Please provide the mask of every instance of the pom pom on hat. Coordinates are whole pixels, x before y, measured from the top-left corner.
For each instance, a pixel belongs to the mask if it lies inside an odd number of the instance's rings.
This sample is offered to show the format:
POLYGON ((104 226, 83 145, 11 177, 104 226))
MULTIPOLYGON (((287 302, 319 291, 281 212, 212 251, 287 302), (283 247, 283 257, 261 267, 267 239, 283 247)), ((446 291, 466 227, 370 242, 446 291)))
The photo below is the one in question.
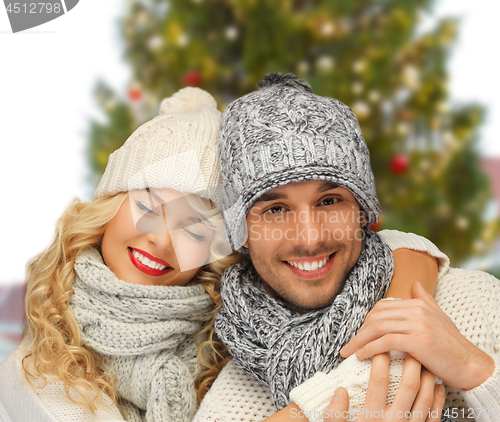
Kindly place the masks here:
POLYGON ((308 83, 294 75, 289 73, 287 74, 282 74, 277 72, 273 72, 266 75, 263 80, 258 82, 257 85, 261 90, 268 88, 277 87, 289 87, 308 92, 313 93, 313 91, 311 87, 308 83))
POLYGON ((217 138, 219 129, 221 114, 217 109, 216 101, 209 93, 199 88, 187 87, 179 91, 171 97, 163 100, 160 107, 160 114, 134 131, 121 148, 110 155, 107 166, 94 195, 94 199, 102 198, 135 189, 156 188, 171 188, 181 192, 194 193, 218 203, 220 202, 220 190, 222 183, 218 158, 218 147, 217 138))
POLYGON ((160 105, 160 115, 164 114, 188 112, 192 112, 205 105, 214 110, 217 110, 217 105, 215 99, 207 92, 199 88, 193 87, 187 87, 180 90, 172 96, 163 100, 160 105))

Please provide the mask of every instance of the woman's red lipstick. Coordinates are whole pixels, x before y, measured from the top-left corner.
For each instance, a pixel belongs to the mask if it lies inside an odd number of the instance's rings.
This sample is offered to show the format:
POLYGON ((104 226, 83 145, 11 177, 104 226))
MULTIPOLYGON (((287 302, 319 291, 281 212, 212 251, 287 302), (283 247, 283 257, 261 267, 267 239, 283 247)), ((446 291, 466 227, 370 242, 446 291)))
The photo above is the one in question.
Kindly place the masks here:
POLYGON ((142 272, 148 275, 155 276, 160 276, 168 273, 174 269, 165 261, 161 259, 154 257, 148 253, 139 249, 133 248, 128 248, 129 257, 134 266, 142 272), (153 261, 167 266, 167 268, 163 270, 152 268, 144 264, 137 258, 133 254, 134 249, 137 252, 153 261))

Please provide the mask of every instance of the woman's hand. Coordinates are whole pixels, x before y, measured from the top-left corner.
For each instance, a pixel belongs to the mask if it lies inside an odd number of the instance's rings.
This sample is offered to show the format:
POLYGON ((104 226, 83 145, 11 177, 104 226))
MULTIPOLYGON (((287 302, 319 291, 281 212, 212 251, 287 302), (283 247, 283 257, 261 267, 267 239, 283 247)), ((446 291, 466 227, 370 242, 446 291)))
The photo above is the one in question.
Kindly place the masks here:
POLYGON ((416 282, 412 285, 412 300, 379 301, 367 316, 363 325, 356 335, 340 352, 343 357, 347 357, 355 353, 359 359, 366 359, 375 355, 393 350, 403 351, 410 354, 447 384, 455 388, 470 389, 478 386, 488 379, 494 371, 494 362, 490 357, 465 338, 459 331, 451 319, 440 309, 433 297, 424 290, 420 283, 416 282))
MULTIPOLYGON (((362 409, 351 409, 352 414, 357 416, 356 422, 380 422, 384 421, 417 422, 439 422, 445 399, 444 386, 435 384, 435 376, 425 369, 411 356, 406 356, 401 383, 391 406, 386 405, 389 382, 389 367, 390 357, 389 352, 374 356, 371 370, 365 405, 362 409)), ((342 388, 338 388, 327 408, 323 413, 324 422, 346 422, 349 410, 349 399, 347 391, 342 388)))

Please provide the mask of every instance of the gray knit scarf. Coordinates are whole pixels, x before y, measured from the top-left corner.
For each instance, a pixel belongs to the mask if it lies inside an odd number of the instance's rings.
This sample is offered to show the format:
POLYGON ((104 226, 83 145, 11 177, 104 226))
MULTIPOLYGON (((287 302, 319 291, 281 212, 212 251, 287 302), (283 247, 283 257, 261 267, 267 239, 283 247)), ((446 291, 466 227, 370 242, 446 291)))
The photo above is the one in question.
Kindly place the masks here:
POLYGON ((104 357, 102 370, 107 373, 116 375, 118 380, 115 388, 128 421, 167 422, 187 422, 192 420, 197 407, 194 385, 194 380, 199 371, 194 335, 200 330, 201 321, 206 320, 213 307, 213 302, 201 284, 182 286, 145 286, 127 283, 118 279, 104 263, 98 251, 92 249, 81 252, 74 265, 76 275, 70 307, 78 322, 85 345, 104 357))
POLYGON ((270 387, 275 407, 279 410, 290 404, 289 394, 292 389, 305 381, 318 371, 329 372, 341 362, 340 350, 358 331, 365 317, 379 299, 384 296, 390 283, 394 267, 392 252, 377 234, 364 228, 364 240, 360 257, 348 276, 344 287, 330 306, 303 314, 288 308, 281 302, 271 297, 261 289, 261 279, 248 257, 227 269, 222 276, 222 292, 223 306, 216 318, 215 325, 216 332, 229 351, 236 365, 270 387))

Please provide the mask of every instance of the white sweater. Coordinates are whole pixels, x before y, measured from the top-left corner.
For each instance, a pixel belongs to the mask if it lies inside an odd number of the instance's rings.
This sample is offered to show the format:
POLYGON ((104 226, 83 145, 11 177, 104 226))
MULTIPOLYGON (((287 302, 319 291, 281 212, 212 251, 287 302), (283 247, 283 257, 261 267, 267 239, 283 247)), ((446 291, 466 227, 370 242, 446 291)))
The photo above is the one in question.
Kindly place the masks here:
MULTIPOLYGON (((0 363, 0 422, 77 422, 93 422, 98 421, 115 422, 124 420, 117 408, 113 407, 108 410, 98 410, 94 415, 88 410, 72 402, 66 395, 63 382, 51 382, 41 389, 34 389, 26 382, 21 362, 26 353, 22 345, 13 351, 5 360, 0 363)), ((103 407, 109 407, 111 400, 105 395, 103 407)), ((71 390, 75 399, 78 397, 75 391, 71 390)))
MULTIPOLYGON (((438 284, 434 296, 439 306, 454 322, 462 334, 470 341, 493 358, 495 363, 495 370, 492 376, 480 386, 468 391, 460 390, 446 386, 446 406, 451 408, 450 416, 462 422, 475 420, 466 418, 473 415, 477 422, 500 422, 500 281, 486 273, 479 271, 456 269, 448 269, 445 261, 444 267, 440 269, 438 284)), ((201 404, 193 422, 260 422, 276 412, 269 387, 261 383, 237 367, 231 360, 224 368, 201 404)), ((338 385, 354 387, 367 386, 369 371, 358 371, 364 364, 360 365, 356 357, 352 356, 329 374, 318 373, 310 379, 292 391, 291 400, 295 401, 312 421, 322 421, 321 414, 338 385)), ((420 242, 428 242, 422 238, 414 237, 416 249, 425 250, 423 243, 418 247, 420 242)), ((394 251, 395 243, 391 240, 389 244, 394 251)), ((351 388, 351 392, 355 392, 357 388, 351 388)), ((393 370, 391 361, 391 379, 393 370)))
MULTIPOLYGON (((26 352, 20 346, 4 360, 0 364, 0 422, 69 422, 80 421, 85 422, 124 421, 116 406, 107 411, 100 410, 94 415, 89 411, 69 400, 64 391, 63 382, 49 383, 42 389, 34 389, 26 382, 21 365, 21 361, 26 352)), ((214 384, 213 393, 209 392, 196 417, 197 421, 205 420, 222 422, 228 420, 254 421, 261 420, 275 412, 267 387, 262 386, 249 376, 238 369, 230 361, 214 384), (242 406, 238 405, 228 412, 227 406, 231 407, 234 401, 247 404, 242 406), (222 386, 224 395, 229 392, 228 396, 220 396, 222 386), (240 418, 240 412, 250 412, 240 418), (257 402, 246 402, 249 398, 257 402), (216 415, 205 419, 205 415, 216 415), (235 415, 236 419, 231 419, 231 415, 235 415)), ((439 260, 440 275, 448 269, 449 261, 446 255, 442 254, 436 246, 427 240, 417 235, 386 230, 379 233, 392 250, 403 248, 426 251, 439 260)))

